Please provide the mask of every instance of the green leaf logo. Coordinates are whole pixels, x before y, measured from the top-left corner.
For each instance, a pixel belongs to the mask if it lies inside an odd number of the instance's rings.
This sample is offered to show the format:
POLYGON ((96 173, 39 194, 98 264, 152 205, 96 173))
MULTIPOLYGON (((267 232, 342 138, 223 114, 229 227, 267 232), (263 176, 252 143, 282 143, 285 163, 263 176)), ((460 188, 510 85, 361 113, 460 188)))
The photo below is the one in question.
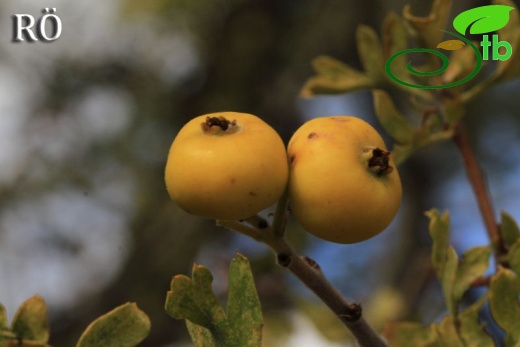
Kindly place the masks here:
POLYGON ((470 28, 469 34, 482 34, 498 30, 504 27, 509 22, 509 12, 514 9, 514 7, 503 5, 488 5, 484 6, 478 7, 462 12, 454 19, 453 24, 454 28, 463 35, 465 35, 468 28, 470 28))

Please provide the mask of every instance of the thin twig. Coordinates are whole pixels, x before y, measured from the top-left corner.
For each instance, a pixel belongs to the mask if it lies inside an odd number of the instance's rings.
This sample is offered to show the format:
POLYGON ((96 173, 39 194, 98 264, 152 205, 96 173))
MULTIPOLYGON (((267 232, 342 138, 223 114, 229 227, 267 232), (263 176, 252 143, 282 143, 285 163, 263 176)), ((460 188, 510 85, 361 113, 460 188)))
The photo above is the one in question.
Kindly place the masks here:
POLYGON ((387 347, 386 342, 371 327, 364 319, 362 313, 362 309, 359 304, 350 302, 342 296, 340 292, 331 284, 323 274, 316 263, 308 258, 301 257, 287 242, 284 238, 274 238, 266 240, 266 242, 276 254, 279 265, 286 268, 290 271, 313 292, 332 310, 355 337, 360 347, 387 347))
POLYGON ((265 228, 255 230, 238 222, 218 221, 219 225, 235 230, 266 244, 273 250, 276 255, 278 264, 290 271, 313 292, 332 310, 355 337, 360 347, 387 347, 386 342, 371 327, 363 318, 361 305, 350 302, 326 279, 318 264, 309 258, 300 256, 287 241, 284 236, 287 214, 288 191, 285 192, 278 202, 272 225, 265 228))
POLYGON ((280 237, 280 238, 284 237, 286 221, 287 219, 287 208, 289 196, 288 189, 288 185, 278 202, 276 208, 273 220, 272 228, 272 232, 274 237, 280 237))
POLYGON ((505 250, 503 238, 495 219, 495 214, 491 198, 487 187, 485 178, 482 172, 477 159, 470 144, 469 140, 463 128, 462 124, 459 123, 455 130, 453 140, 457 146, 462 156, 466 170, 467 175, 472 187, 477 200, 478 204, 485 226, 487 232, 495 250, 498 260, 505 250))
POLYGON ((217 226, 221 226, 240 233, 250 237, 254 239, 259 242, 264 242, 263 235, 263 234, 258 231, 258 230, 251 227, 245 225, 237 221, 219 220, 216 221, 217 226))

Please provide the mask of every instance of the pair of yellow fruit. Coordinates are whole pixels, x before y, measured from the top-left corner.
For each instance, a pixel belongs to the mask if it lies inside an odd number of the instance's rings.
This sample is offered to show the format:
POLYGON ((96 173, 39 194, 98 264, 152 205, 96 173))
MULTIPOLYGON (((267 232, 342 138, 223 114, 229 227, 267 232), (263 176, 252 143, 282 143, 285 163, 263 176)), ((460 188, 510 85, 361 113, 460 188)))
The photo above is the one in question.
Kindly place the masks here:
POLYGON ((359 118, 348 116, 321 117, 308 121, 299 128, 290 139, 287 150, 278 133, 264 121, 254 115, 234 112, 221 112, 196 117, 184 126, 173 141, 166 164, 165 179, 169 195, 182 209, 193 214, 220 220, 241 220, 252 216, 275 203, 281 197, 288 183, 290 208, 295 217, 305 230, 320 238, 337 243, 353 243, 362 241, 377 235, 387 227, 399 209, 402 193, 401 183, 398 173, 382 139, 374 128, 359 118))

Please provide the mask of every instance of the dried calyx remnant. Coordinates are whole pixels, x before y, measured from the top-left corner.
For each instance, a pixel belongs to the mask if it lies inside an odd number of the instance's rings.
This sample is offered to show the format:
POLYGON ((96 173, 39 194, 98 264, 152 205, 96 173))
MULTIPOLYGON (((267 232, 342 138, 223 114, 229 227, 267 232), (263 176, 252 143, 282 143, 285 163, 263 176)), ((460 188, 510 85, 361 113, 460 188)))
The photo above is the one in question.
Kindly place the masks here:
POLYGON ((208 132, 212 133, 229 132, 237 126, 236 120, 229 121, 225 117, 221 116, 217 117, 213 117, 207 116, 205 122, 201 123, 202 129, 204 132, 208 133, 208 132))
POLYGON ((381 149, 377 147, 372 149, 372 155, 368 162, 368 167, 379 177, 385 176, 392 172, 393 168, 389 163, 390 159, 390 152, 381 149))

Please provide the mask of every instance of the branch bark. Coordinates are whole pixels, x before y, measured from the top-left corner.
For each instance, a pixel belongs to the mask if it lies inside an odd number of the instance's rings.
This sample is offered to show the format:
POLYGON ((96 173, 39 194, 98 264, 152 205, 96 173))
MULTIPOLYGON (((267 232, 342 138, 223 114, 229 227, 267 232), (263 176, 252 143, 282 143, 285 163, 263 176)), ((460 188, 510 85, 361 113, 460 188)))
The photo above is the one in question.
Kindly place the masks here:
POLYGON ((279 265, 286 268, 290 271, 313 292, 335 313, 345 326, 349 329, 356 339, 360 347, 387 347, 386 343, 371 327, 363 318, 361 305, 350 302, 342 296, 340 292, 328 281, 321 271, 318 264, 309 258, 298 255, 296 251, 288 244, 284 238, 267 240, 267 243, 277 255, 277 261, 279 265))
POLYGON ((315 261, 307 257, 301 257, 287 241, 284 236, 287 214, 287 190, 278 203, 272 225, 262 229, 246 226, 236 221, 218 221, 217 224, 242 233, 268 245, 275 252, 278 265, 287 269, 291 272, 330 308, 350 331, 356 339, 360 347, 388 347, 387 343, 372 328, 363 318, 361 305, 348 300, 328 281, 315 261))
POLYGON ((486 184, 485 178, 482 172, 475 154, 471 146, 468 138, 462 124, 459 122, 455 129, 453 140, 457 146, 462 156, 464 163, 467 175, 473 189, 485 226, 487 232, 495 250, 498 260, 505 252, 504 241, 495 218, 495 214, 490 194, 486 184))

